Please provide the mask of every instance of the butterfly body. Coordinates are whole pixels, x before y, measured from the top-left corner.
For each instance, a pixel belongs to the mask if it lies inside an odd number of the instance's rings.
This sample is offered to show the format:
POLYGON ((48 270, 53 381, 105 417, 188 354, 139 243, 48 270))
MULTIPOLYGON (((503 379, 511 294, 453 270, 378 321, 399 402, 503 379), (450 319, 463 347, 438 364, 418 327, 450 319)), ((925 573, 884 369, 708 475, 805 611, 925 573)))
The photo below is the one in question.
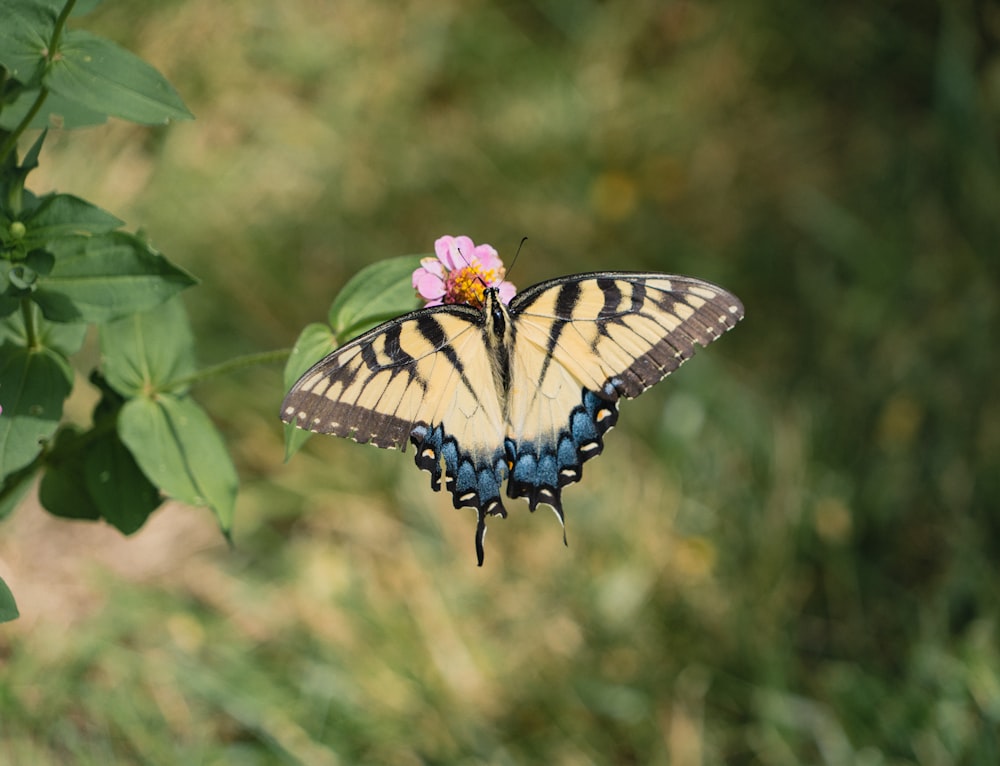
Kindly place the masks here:
POLYGON ((430 473, 432 489, 447 488, 455 506, 477 509, 476 551, 481 566, 486 516, 507 514, 500 497, 505 481, 508 498, 524 497, 533 511, 540 502, 550 505, 563 522, 561 488, 582 478, 582 463, 603 451, 603 435, 617 423, 619 398, 632 398, 668 375, 693 354, 695 344, 704 346, 735 325, 743 316, 743 306, 735 296, 712 284, 692 278, 651 273, 603 272, 554 279, 525 289, 504 306, 496 290, 486 290, 483 309, 457 304, 421 309, 388 322, 343 345, 307 371, 286 395, 281 418, 308 430, 339 435, 385 448, 415 446, 415 464, 430 473))

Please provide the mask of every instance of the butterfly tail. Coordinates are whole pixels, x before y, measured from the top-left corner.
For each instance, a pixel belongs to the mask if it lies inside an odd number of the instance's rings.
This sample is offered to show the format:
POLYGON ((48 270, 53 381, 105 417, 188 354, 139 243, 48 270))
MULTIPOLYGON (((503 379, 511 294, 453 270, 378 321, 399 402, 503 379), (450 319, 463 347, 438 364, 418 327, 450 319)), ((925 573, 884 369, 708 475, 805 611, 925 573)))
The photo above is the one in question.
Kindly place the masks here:
POLYGON ((485 522, 485 518, 486 514, 480 509, 478 511, 478 518, 475 535, 475 547, 477 558, 478 566, 482 567, 484 562, 484 544, 487 528, 485 522))
POLYGON ((500 489, 507 476, 508 469, 502 452, 498 452, 489 459, 482 455, 464 451, 455 438, 448 435, 441 424, 433 428, 418 424, 411 433, 411 441, 416 448, 415 462, 418 467, 431 473, 431 488, 439 492, 443 478, 445 487, 451 493, 454 508, 471 507, 476 509, 478 517, 475 542, 478 565, 483 566, 484 552, 483 542, 485 537, 487 516, 507 517, 507 512, 500 499, 500 489))

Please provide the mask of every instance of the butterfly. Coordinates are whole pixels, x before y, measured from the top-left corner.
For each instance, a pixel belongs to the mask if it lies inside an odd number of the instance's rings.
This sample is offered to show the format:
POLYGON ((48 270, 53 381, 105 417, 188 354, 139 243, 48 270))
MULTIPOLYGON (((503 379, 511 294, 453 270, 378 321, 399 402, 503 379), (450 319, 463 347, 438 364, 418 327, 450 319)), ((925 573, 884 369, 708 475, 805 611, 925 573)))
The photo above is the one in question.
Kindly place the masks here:
POLYGON ((475 546, 478 563, 482 567, 487 516, 507 517, 500 495, 505 483, 508 498, 525 498, 533 512, 540 502, 552 507, 566 532, 561 496, 562 488, 581 479, 584 462, 602 453, 604 436, 617 422, 619 398, 632 399, 671 373, 694 354, 696 345, 707 346, 744 317, 744 307, 735 295, 709 282, 685 276, 618 271, 578 274, 545 281, 520 291, 505 306, 496 288, 486 288, 482 308, 458 303, 424 308, 388 321, 344 344, 305 372, 286 394, 281 411, 282 419, 306 430, 345 437, 382 448, 415 447, 415 465, 431 474, 431 488, 439 492, 443 481, 456 508, 471 507, 477 511, 475 546))

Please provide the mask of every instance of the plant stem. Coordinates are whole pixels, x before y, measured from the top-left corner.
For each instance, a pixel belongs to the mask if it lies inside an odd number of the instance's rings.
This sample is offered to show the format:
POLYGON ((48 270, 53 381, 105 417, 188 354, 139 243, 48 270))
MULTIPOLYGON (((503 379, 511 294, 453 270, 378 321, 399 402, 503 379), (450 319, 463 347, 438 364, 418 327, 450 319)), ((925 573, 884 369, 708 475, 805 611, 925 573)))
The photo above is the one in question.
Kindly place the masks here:
POLYGON ((290 355, 292 349, 279 349, 241 356, 203 369, 184 377, 170 381, 163 389, 174 389, 189 386, 210 378, 215 377, 249 367, 261 364, 268 364, 283 361, 290 355))
POLYGON ((26 338, 26 345, 29 350, 37 350, 38 346, 38 341, 36 333, 35 320, 33 305, 30 299, 26 297, 21 297, 21 309, 26 338))
POLYGON ((48 55, 50 62, 52 61, 58 46, 66 22, 77 0, 67 0, 56 21, 51 39, 50 40, 48 49, 49 53, 48 55))
POLYGON ((21 136, 28 127, 41 108, 49 93, 43 86, 31 107, 17 126, 7 137, 0 147, 0 164, 2 164, 21 136))

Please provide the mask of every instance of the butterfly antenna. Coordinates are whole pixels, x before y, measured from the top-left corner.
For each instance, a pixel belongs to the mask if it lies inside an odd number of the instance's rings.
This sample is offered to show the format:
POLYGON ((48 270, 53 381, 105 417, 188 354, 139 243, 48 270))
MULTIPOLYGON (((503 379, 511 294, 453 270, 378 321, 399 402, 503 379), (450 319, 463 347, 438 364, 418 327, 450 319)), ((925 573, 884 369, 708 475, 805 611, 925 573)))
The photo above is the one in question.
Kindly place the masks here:
POLYGON ((520 241, 514 257, 512 260, 510 266, 505 270, 508 276, 513 270, 515 264, 524 244, 528 239, 525 235, 520 241))

